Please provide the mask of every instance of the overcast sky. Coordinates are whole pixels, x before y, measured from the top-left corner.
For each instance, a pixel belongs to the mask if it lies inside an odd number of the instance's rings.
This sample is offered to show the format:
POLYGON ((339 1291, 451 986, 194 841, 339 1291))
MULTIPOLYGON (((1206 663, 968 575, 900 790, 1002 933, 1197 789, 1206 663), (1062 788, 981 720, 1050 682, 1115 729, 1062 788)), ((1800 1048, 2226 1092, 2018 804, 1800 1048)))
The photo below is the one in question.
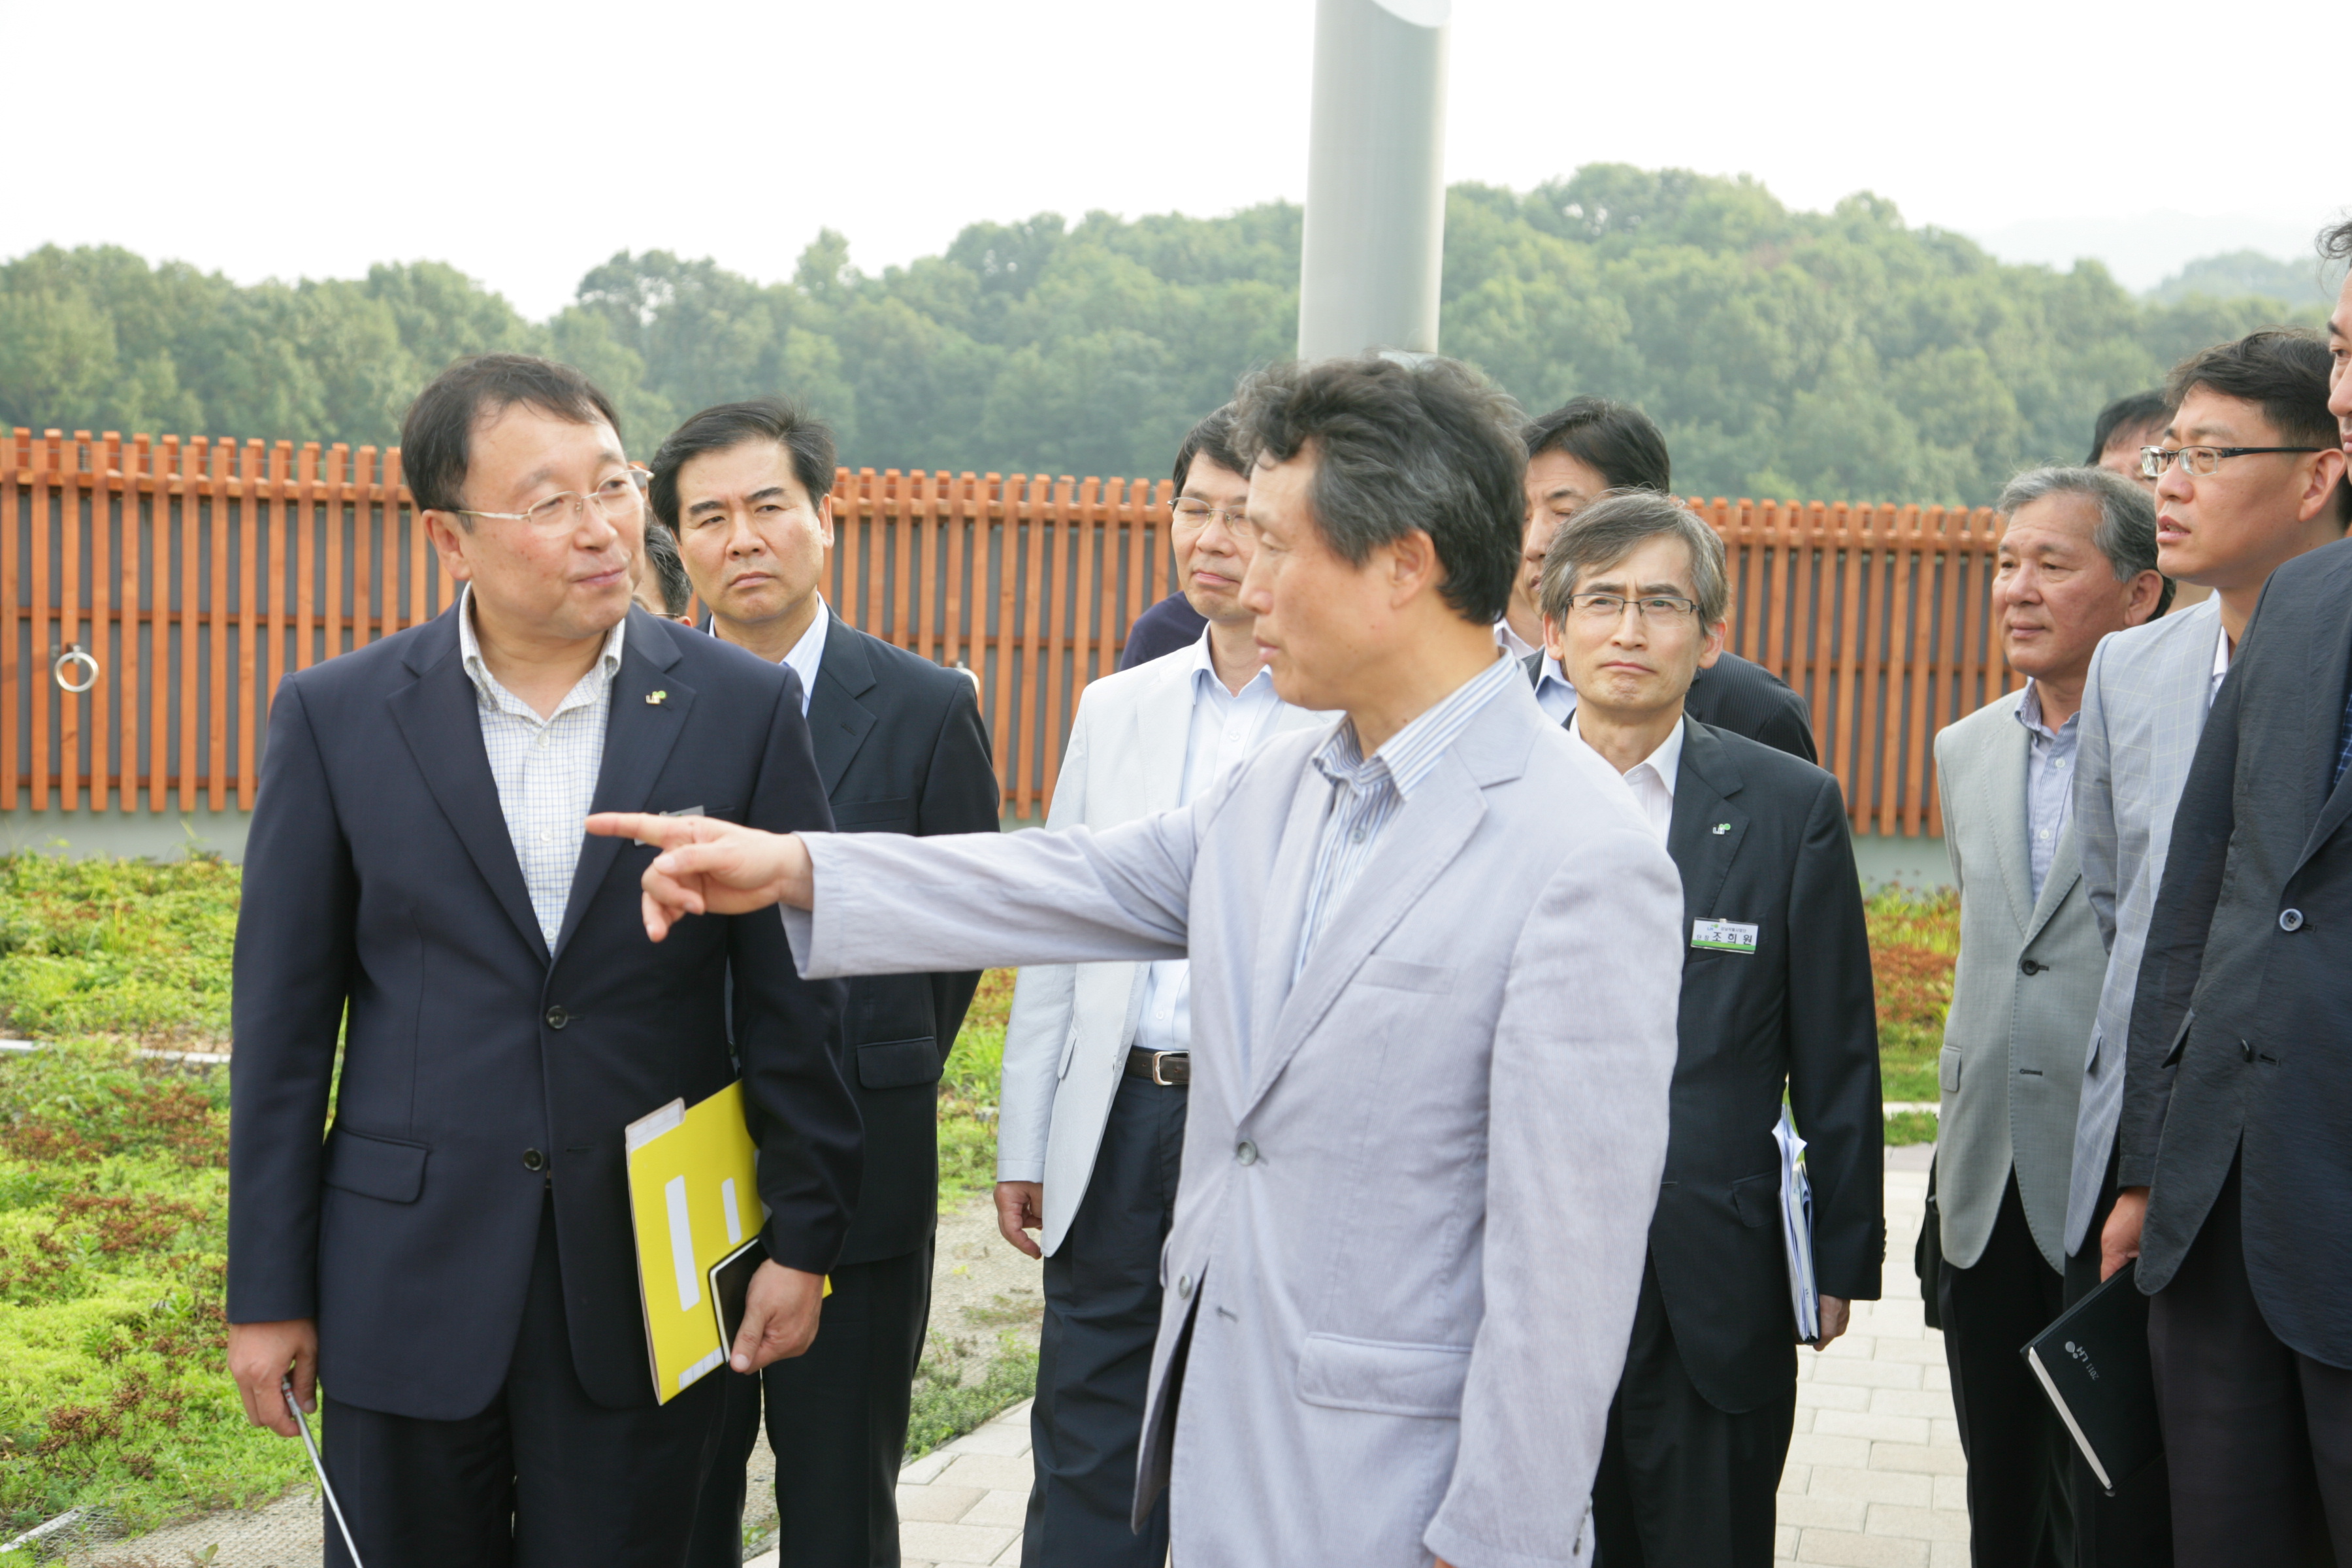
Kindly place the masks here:
MULTIPOLYGON (((780 279, 820 226, 842 230, 866 270, 940 250, 964 223, 1050 211, 1213 214, 1305 192, 1313 0, 799 3, 795 0, 572 0, 562 5, 427 0, 362 9, 268 0, 72 6, 0 0, 16 179, 0 216, 0 258, 47 244, 115 243, 251 279, 360 275, 375 259, 446 258, 541 317, 568 300, 583 272, 621 248, 662 248, 780 279)), ((2352 196, 2340 82, 2326 76, 2344 35, 2342 0, 2275 0, 2253 16, 2158 0, 2116 8, 2072 0, 1984 0, 1965 8, 1847 2, 1565 5, 1556 0, 1459 0, 1453 11, 1447 175, 1523 188, 1595 159, 1755 174, 1791 205, 1820 208, 1864 187, 1896 201, 1907 218, 1961 229, 2022 260, 2103 253, 2127 284, 2145 288, 2189 258, 2247 245, 2291 256, 2352 196)))

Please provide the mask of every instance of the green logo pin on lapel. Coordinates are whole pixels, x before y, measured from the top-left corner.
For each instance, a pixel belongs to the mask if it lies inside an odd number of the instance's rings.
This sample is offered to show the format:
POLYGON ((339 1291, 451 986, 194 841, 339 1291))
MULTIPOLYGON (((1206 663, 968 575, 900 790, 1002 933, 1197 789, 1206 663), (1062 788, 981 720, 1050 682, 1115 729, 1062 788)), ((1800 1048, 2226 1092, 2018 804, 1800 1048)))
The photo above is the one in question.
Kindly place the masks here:
POLYGON ((666 700, 667 694, 666 689, 657 689, 648 693, 644 700, 649 705, 661 705, 666 700))
POLYGON ((1710 832, 1717 836, 1726 835, 1731 827, 1731 824, 1724 821, 1714 826, 1710 832))

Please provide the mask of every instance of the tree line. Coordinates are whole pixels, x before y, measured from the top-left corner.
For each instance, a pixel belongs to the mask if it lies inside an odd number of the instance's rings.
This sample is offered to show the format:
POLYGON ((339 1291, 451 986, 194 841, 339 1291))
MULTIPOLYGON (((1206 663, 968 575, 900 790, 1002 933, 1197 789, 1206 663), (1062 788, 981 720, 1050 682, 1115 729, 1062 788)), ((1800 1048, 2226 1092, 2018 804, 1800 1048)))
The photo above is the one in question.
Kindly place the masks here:
MULTIPOLYGON (((241 285, 181 262, 152 264, 120 247, 43 248, 0 265, 0 425, 391 444, 414 391, 454 357, 495 349, 550 353, 582 367, 616 397, 630 450, 645 455, 684 415, 715 402, 782 390, 835 423, 845 462, 866 467, 1156 476, 1192 421, 1226 397, 1238 374, 1290 353, 1295 342, 1301 209, 1278 202, 1213 218, 1052 216, 967 226, 941 254, 869 275, 852 266, 847 239, 826 230, 803 250, 789 280, 768 283, 661 250, 620 254, 589 272, 564 310, 539 323, 446 264, 378 264, 362 279, 241 285)), ((2266 275, 2242 266, 2212 268, 2143 300, 2090 260, 2065 270, 2001 263, 1959 234, 1906 224, 1892 203, 1864 193, 1824 213, 1792 212, 1754 180, 1599 163, 1526 193, 1467 183, 1449 191, 1441 331, 1445 351, 1478 364, 1534 411, 1589 392, 1636 402, 1662 423, 1674 447, 1677 489, 1712 494, 1984 504, 2021 465, 2081 459, 2094 414, 2110 398, 2152 385, 2184 353, 2268 323, 2317 324, 2322 310, 2243 291, 2266 275)))

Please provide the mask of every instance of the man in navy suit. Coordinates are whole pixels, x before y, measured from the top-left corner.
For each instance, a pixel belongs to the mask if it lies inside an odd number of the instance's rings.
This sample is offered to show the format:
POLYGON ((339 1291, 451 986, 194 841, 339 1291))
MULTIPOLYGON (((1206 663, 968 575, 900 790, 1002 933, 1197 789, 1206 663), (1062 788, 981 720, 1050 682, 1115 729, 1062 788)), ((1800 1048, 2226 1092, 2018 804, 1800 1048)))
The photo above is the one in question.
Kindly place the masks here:
MULTIPOLYGON (((995 832, 1001 795, 971 679, 851 626, 828 609, 820 590, 833 534, 834 437, 825 424, 783 400, 761 399, 714 406, 688 419, 653 458, 650 500, 657 524, 676 529, 684 562, 715 637, 796 672, 822 783, 839 830, 926 835, 995 832)), ((763 1373, 782 1559, 802 1568, 898 1568, 900 1559, 896 1489, 928 1319, 936 1219, 938 1084, 980 976, 968 971, 864 977, 848 982, 842 1052, 865 1128, 866 1158, 861 1194, 809 1353, 763 1373)), ((738 1568, 747 1465, 760 1426, 763 1380, 730 1373, 725 1434, 704 1490, 692 1559, 695 1568, 738 1568)))
MULTIPOLYGON (((646 508, 609 401, 574 370, 520 355, 489 355, 457 363, 420 394, 403 428, 407 479, 458 602, 436 620, 287 678, 278 689, 248 845, 236 958, 228 1300, 230 1367, 252 1420, 292 1436, 278 1383, 289 1373, 306 1408, 323 1386, 327 1470, 369 1568, 682 1563, 723 1405, 721 1379, 707 1376, 658 1403, 649 1367, 625 1173, 624 1129, 674 1099, 698 1102, 739 1076, 754 1121, 769 1258, 754 1277, 732 1360, 746 1371, 805 1349, 860 1185, 861 1129, 835 1056, 842 989, 799 979, 774 917, 710 920, 659 949, 646 942, 637 886, 650 850, 583 832, 589 810, 621 806, 793 828, 832 825, 791 672, 630 607, 646 508)), ((349 1563, 331 1531, 327 1563, 349 1563)))

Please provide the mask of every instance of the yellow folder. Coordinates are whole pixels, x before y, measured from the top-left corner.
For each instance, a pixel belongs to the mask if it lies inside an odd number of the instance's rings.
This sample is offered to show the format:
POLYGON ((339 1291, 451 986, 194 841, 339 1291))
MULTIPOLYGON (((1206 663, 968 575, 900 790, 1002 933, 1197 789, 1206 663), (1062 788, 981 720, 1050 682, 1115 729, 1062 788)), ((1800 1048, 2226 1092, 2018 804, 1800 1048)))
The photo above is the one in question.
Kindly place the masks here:
POLYGON ((768 1214, 758 1195, 755 1147, 746 1125, 741 1088, 738 1081, 688 1109, 681 1098, 629 1125, 624 1140, 647 1342, 657 1398, 663 1403, 726 1363, 728 1352, 713 1286, 713 1270, 759 1237, 768 1214))

